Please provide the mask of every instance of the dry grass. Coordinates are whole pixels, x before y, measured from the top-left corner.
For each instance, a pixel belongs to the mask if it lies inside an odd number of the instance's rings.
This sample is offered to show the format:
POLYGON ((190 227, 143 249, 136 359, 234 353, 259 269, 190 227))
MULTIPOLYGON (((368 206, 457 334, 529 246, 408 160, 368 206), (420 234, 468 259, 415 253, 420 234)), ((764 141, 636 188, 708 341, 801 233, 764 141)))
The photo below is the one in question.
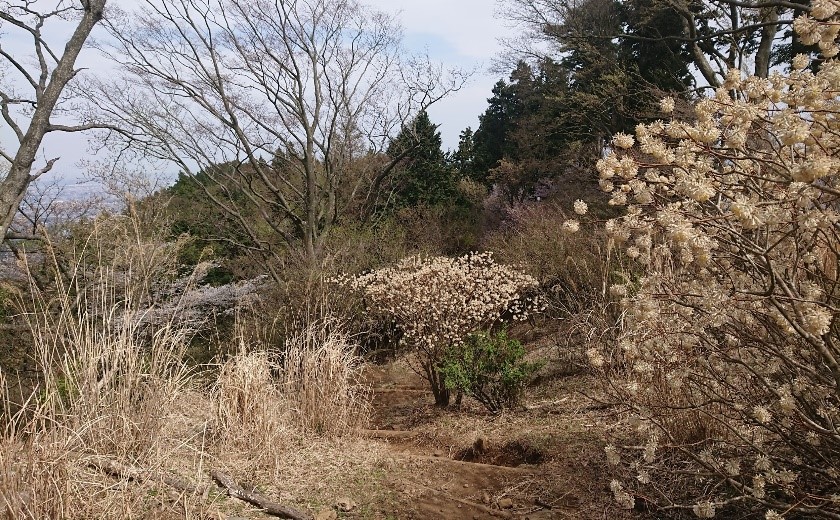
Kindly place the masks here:
MULTIPOLYGON (((169 264, 163 259, 156 266, 141 261, 137 270, 129 260, 125 270, 117 270, 101 257, 93 269, 82 264, 75 265, 70 280, 57 276, 57 287, 52 297, 32 285, 33 299, 28 319, 34 340, 34 356, 41 373, 40 385, 31 401, 36 403, 45 420, 73 432, 76 439, 76 450, 138 461, 155 452, 165 415, 189 378, 189 370, 181 360, 190 336, 189 324, 176 322, 177 310, 166 322, 151 324, 145 318, 155 310, 149 306, 146 290, 169 264)), ((105 248, 103 243, 95 243, 96 248, 105 248)))
POLYGON ((243 334, 238 335, 238 352, 221 365, 214 393, 216 404, 218 427, 238 438, 237 442, 252 446, 276 446, 275 439, 288 436, 290 430, 330 437, 339 437, 354 433, 366 424, 369 416, 369 393, 359 380, 361 360, 356 354, 356 347, 336 323, 330 320, 318 320, 303 327, 286 339, 281 351, 274 352, 257 343, 246 344, 243 334))
MULTIPOLYGON (((116 244, 105 241, 104 224, 98 224, 83 247, 64 257, 53 249, 52 285, 46 286, 31 273, 30 300, 22 303, 33 341, 31 355, 38 370, 37 385, 27 393, 24 402, 12 403, 7 393, 2 400, 4 430, 0 436, 0 511, 5 518, 64 518, 121 517, 146 500, 145 492, 126 480, 112 479, 91 471, 87 463, 89 455, 103 456, 127 464, 139 464, 149 468, 163 467, 170 454, 164 434, 168 411, 189 381, 189 372, 181 360, 189 335, 189 329, 173 320, 151 326, 146 318, 150 311, 150 288, 170 269, 171 261, 150 239, 143 239, 130 222, 117 221, 113 225, 127 234, 116 236, 116 244), (136 247, 123 249, 118 261, 111 251, 124 242, 132 242, 136 247)), ((0 385, 8 393, 9 382, 4 379, 0 385)))
POLYGON ((279 388, 272 374, 272 364, 266 351, 262 350, 248 351, 241 347, 239 352, 222 364, 213 394, 213 406, 215 413, 218 442, 224 449, 236 451, 246 451, 252 454, 252 458, 262 459, 263 465, 275 467, 278 463, 274 456, 282 447, 291 433, 287 424, 285 408, 279 388))
POLYGON ((35 403, 28 411, 33 418, 26 417, 23 409, 14 414, 10 411, 7 380, 0 372, 0 387, 4 392, 3 423, 5 428, 0 439, 0 518, 67 518, 74 501, 71 497, 72 487, 67 485, 71 462, 66 449, 67 436, 60 431, 44 431, 43 426, 43 408, 35 403))
POLYGON ((522 205, 511 210, 508 221, 499 229, 489 234, 483 244, 485 248, 494 252, 500 262, 520 266, 527 272, 538 279, 555 309, 551 309, 560 315, 576 309, 578 303, 586 306, 586 301, 579 301, 597 294, 605 295, 614 260, 604 245, 606 240, 598 233, 580 233, 570 235, 562 232, 559 223, 570 217, 570 208, 564 208, 555 203, 548 202, 532 205, 522 205))
POLYGON ((345 435, 365 426, 369 419, 369 392, 360 382, 361 359, 355 354, 356 348, 336 322, 323 321, 314 323, 287 339, 282 356, 281 386, 289 409, 292 425, 298 429, 332 437, 345 435))
POLYGON ((372 496, 382 482, 382 446, 353 436, 369 420, 369 391, 358 382, 360 360, 347 334, 331 320, 315 319, 284 340, 283 351, 266 350, 255 334, 237 334, 236 354, 218 366, 209 389, 183 361, 194 323, 184 322, 176 297, 167 296, 167 280, 172 280, 173 250, 159 245, 154 237, 144 237, 132 222, 120 222, 113 236, 104 232, 108 226, 100 222, 80 250, 54 251, 54 265, 47 286, 33 277, 28 300, 20 302, 34 340, 32 356, 38 371, 35 388, 21 392, 28 397, 12 404, 9 388, 20 384, 0 372, 0 519, 171 518, 200 518, 211 510, 239 507, 229 503, 214 503, 213 493, 178 493, 160 482, 156 475, 173 474, 195 483, 197 490, 213 489, 208 470, 212 467, 228 470, 239 482, 274 483, 268 490, 275 499, 306 507, 330 503, 349 490, 360 489, 372 496), (144 472, 142 480, 103 471, 92 462, 103 459, 144 472))

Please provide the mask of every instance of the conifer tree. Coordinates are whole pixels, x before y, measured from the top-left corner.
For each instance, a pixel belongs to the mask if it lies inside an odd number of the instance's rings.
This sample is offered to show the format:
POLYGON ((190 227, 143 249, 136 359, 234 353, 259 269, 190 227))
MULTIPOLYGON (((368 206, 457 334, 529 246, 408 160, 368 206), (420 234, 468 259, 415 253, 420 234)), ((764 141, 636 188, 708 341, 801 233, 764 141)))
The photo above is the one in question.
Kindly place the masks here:
POLYGON ((404 156, 397 168, 394 178, 392 199, 396 207, 409 207, 422 205, 433 206, 451 201, 457 194, 457 179, 453 168, 447 163, 446 156, 442 149, 442 142, 438 126, 432 123, 427 112, 421 111, 411 123, 403 127, 400 133, 391 144, 387 152, 390 157, 404 156))

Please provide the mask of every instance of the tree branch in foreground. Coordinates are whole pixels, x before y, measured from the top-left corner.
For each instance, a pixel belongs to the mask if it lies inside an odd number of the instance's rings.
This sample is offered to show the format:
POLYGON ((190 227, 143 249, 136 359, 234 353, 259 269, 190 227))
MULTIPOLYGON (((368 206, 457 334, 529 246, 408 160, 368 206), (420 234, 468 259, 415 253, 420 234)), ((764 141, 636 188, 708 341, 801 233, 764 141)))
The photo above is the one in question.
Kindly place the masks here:
POLYGON ((229 496, 239 499, 261 508, 265 513, 282 518, 286 518, 296 520, 313 520, 310 515, 294 508, 277 503, 258 493, 245 490, 235 482, 231 476, 218 470, 212 470, 211 475, 222 487, 226 488, 229 496))

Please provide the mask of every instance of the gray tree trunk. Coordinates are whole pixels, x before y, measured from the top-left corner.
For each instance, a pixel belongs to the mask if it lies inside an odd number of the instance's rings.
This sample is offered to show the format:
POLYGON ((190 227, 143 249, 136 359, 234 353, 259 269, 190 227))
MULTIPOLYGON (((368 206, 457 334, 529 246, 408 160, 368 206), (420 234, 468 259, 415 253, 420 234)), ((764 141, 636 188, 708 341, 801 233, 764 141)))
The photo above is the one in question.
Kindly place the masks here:
MULTIPOLYGON (((83 0, 84 12, 55 67, 47 80, 48 72, 44 61, 41 61, 40 82, 35 88, 35 100, 37 104, 24 135, 18 135, 19 145, 13 156, 8 173, 0 183, 0 241, 5 240, 10 226, 29 185, 39 176, 50 170, 57 159, 52 159, 42 168, 36 172, 32 170, 36 155, 46 134, 57 129, 52 128, 50 119, 64 89, 69 82, 76 75, 75 62, 93 28, 102 18, 106 0, 83 0)), ((11 15, 5 12, 3 18, 10 22, 11 15)), ((40 38, 39 28, 35 37, 40 38)))
POLYGON ((779 18, 778 10, 773 7, 769 7, 762 10, 762 14, 761 21, 770 24, 763 27, 761 33, 761 40, 755 56, 755 75, 762 78, 767 78, 769 74, 771 57, 772 45, 778 30, 778 25, 772 22, 777 22, 779 18))

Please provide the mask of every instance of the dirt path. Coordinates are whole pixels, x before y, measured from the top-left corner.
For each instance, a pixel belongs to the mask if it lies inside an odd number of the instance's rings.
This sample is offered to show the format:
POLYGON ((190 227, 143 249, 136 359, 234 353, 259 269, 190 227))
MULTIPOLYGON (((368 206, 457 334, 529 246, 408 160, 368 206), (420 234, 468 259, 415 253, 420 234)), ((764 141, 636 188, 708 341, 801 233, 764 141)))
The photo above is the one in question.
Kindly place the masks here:
MULTIPOLYGON (((318 514, 319 520, 485 519, 578 520, 642 520, 641 516, 617 509, 609 488, 610 476, 604 452, 608 432, 622 422, 585 396, 597 386, 588 375, 546 374, 539 384, 528 389, 522 409, 491 416, 477 404, 466 399, 462 410, 437 408, 423 381, 402 362, 366 366, 365 378, 373 391, 372 423, 361 437, 328 439, 305 437, 287 439, 290 445, 277 448, 280 459, 251 459, 252 454, 226 450, 212 459, 212 464, 229 472, 244 487, 253 488, 274 501, 318 514)), ((219 494, 211 504, 229 518, 272 519, 258 509, 219 494)), ((203 484, 216 489, 204 471, 193 468, 194 452, 202 447, 178 440, 185 453, 170 470, 189 479, 200 473, 203 484)), ((207 410, 203 395, 196 393, 197 402, 182 402, 185 432, 207 424, 211 417, 194 415, 197 410, 207 410)), ((203 437, 173 431, 172 439, 191 438, 194 443, 203 442, 203 437)), ((183 518, 182 510, 172 509, 169 518, 183 518)), ((156 510, 149 518, 167 518, 156 510)))
POLYGON ((384 482, 392 492, 393 504, 380 504, 374 518, 473 519, 496 518, 561 519, 630 518, 614 507, 608 488, 609 479, 604 469, 604 436, 611 420, 577 392, 578 388, 593 383, 584 376, 552 378, 552 383, 529 390, 526 409, 497 416, 489 415, 474 403, 467 403, 462 410, 442 410, 433 406, 423 381, 402 364, 372 367, 367 374, 374 392, 374 415, 370 435, 387 443, 394 462, 384 482))

